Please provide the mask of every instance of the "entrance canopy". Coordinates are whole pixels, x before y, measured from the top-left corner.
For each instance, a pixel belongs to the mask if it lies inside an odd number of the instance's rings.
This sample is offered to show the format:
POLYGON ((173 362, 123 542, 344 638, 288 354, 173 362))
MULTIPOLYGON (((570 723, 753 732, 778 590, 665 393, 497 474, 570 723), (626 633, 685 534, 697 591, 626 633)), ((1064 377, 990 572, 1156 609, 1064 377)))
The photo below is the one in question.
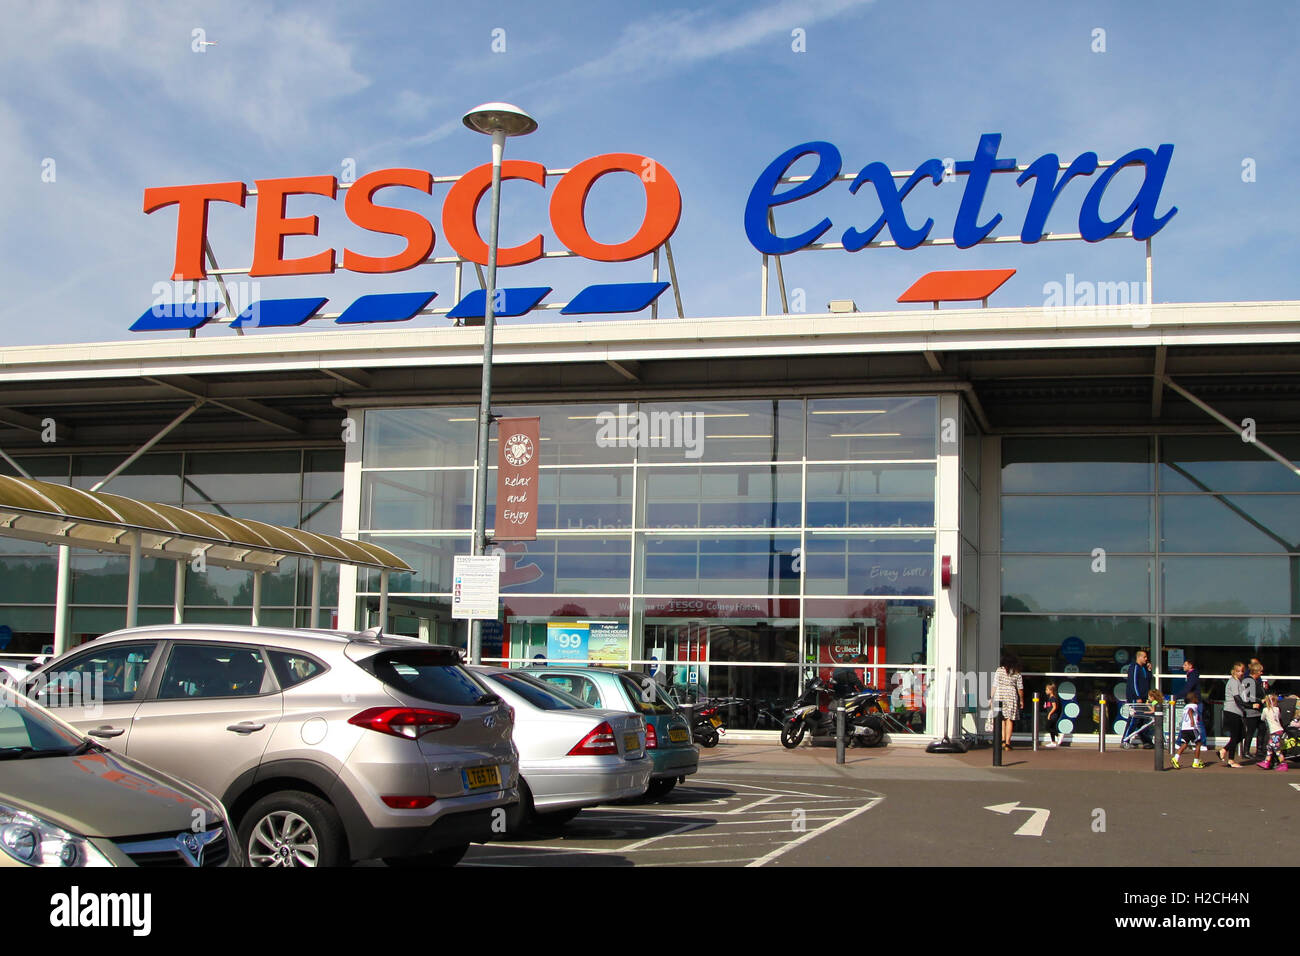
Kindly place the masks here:
POLYGON ((286 557, 298 557, 387 571, 411 572, 412 568, 394 554, 373 544, 215 514, 188 511, 172 505, 139 501, 110 493, 93 492, 39 480, 0 476, 0 535, 103 552, 132 553, 134 533, 139 532, 139 556, 189 561, 202 551, 206 564, 257 572, 272 570, 286 557))

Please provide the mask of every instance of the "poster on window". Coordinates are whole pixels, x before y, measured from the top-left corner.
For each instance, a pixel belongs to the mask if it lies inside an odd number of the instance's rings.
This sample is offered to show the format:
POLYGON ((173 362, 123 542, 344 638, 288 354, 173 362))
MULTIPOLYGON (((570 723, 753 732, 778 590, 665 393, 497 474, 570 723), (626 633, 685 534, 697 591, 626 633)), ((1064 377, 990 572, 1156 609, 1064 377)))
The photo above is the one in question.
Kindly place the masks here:
POLYGON ((626 666, 629 656, 630 647, 628 626, 625 622, 609 621, 593 621, 587 622, 589 629, 589 658, 594 661, 613 663, 619 663, 626 666))
POLYGON ((551 662, 576 661, 585 662, 588 657, 588 650, 590 638, 590 628, 586 622, 547 622, 547 659, 551 662))
POLYGON ((502 418, 498 420, 498 473, 494 541, 535 541, 538 521, 540 424, 540 417, 519 418, 502 418))

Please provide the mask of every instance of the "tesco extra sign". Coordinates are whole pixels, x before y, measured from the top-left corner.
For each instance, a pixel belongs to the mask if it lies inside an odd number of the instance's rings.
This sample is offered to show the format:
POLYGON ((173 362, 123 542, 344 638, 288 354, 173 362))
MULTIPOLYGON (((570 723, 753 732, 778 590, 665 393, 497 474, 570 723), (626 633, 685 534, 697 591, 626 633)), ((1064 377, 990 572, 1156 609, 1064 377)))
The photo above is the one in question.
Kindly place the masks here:
MULTIPOLYGON (((429 258, 437 242, 433 223, 416 211, 382 204, 376 196, 381 190, 401 188, 432 194, 433 174, 422 169, 394 168, 364 174, 346 189, 344 212, 349 221, 363 230, 404 238, 405 248, 392 256, 372 257, 344 247, 340 255, 331 247, 305 257, 285 258, 284 239, 294 236, 318 236, 318 216, 288 216, 287 201, 294 195, 315 195, 336 199, 340 188, 336 177, 327 175, 258 180, 251 277, 328 274, 340 267, 356 273, 387 274, 415 268, 429 258)), ((611 262, 632 260, 651 253, 673 234, 681 217, 681 194, 670 172, 650 158, 634 153, 608 153, 584 160, 559 177, 550 197, 549 218, 556 239, 574 254, 594 261, 611 262), (641 223, 628 240, 610 245, 592 239, 585 222, 586 197, 597 180, 615 171, 635 174, 645 190, 646 210, 641 223)), ((172 280, 205 280, 204 250, 209 207, 214 201, 244 207, 249 192, 243 181, 147 188, 142 209, 147 214, 176 205, 178 224, 172 280)), ((441 223, 444 240, 463 260, 486 265, 489 250, 474 221, 478 204, 491 187, 491 164, 483 164, 453 182, 442 206, 441 223)), ((543 257, 544 239, 539 233, 524 243, 498 249, 498 265, 523 265, 543 257)), ((540 162, 507 159, 502 165, 502 180, 523 180, 546 188, 547 171, 540 162)))

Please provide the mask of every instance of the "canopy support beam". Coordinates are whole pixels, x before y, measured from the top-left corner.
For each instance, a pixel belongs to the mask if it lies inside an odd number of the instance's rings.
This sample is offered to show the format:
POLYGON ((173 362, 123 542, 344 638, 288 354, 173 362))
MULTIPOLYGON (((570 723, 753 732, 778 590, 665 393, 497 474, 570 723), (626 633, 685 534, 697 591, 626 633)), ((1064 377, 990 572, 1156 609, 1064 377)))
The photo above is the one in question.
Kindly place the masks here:
POLYGON ((184 611, 184 591, 186 562, 178 559, 175 563, 175 574, 173 604, 173 623, 178 624, 183 623, 184 611))
POLYGON ((171 421, 102 479, 94 484, 89 490, 95 492, 100 490, 148 451, 169 433, 181 424, 207 401, 201 398, 171 421))
POLYGON ((389 577, 390 571, 386 568, 380 571, 379 625, 382 631, 387 631, 388 601, 389 577))
POLYGON ((260 626, 262 597, 263 572, 252 572, 252 601, 251 624, 254 628, 260 626))
POLYGON ((131 546, 128 570, 128 597, 126 620, 126 627, 131 628, 137 626, 138 620, 139 579, 141 552, 141 535, 140 531, 133 531, 130 536, 131 546))
POLYGON ((320 602, 321 559, 317 558, 312 560, 311 603, 310 617, 308 627, 314 628, 318 626, 320 602))

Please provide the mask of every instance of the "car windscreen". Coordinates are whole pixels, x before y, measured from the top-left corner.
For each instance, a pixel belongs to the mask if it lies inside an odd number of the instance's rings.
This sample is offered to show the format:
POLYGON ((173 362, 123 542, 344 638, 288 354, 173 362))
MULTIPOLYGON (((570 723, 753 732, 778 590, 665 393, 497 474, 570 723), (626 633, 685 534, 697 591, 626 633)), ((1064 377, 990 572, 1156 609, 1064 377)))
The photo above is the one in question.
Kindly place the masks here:
POLYGON ((485 689, 458 663, 456 658, 442 650, 413 648, 382 651, 359 662, 359 666, 393 689, 431 703, 466 706, 481 706, 497 703, 499 698, 485 689))
POLYGON ((31 755, 52 755, 71 754, 83 748, 85 741, 51 718, 29 700, 0 688, 0 760, 31 755))
POLYGON ((550 711, 561 710, 591 709, 591 705, 577 697, 526 674, 503 672, 487 675, 490 682, 495 682, 505 687, 537 708, 550 711))
POLYGON ((618 674, 619 678, 631 702, 638 712, 644 715, 668 715, 674 713, 674 708, 663 698, 663 690, 650 675, 640 674, 634 677, 626 674, 618 674))

